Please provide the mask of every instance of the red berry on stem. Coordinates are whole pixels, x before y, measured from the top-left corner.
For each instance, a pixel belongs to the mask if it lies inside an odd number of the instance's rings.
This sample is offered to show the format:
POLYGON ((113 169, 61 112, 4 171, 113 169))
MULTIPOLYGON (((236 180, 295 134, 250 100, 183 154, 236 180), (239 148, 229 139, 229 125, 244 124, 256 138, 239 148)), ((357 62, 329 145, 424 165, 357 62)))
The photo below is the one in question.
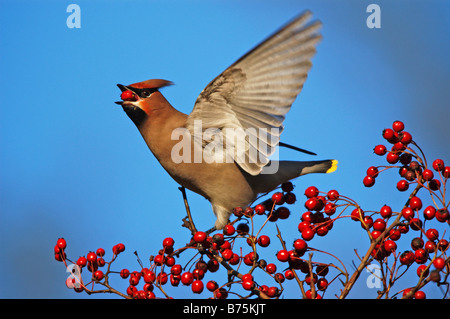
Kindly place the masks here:
POLYGON ((397 163, 399 159, 399 155, 397 153, 393 152, 389 152, 386 156, 386 159, 388 163, 393 164, 397 163))
POLYGON ((261 247, 265 247, 269 246, 270 242, 270 237, 265 235, 261 235, 258 239, 258 243, 261 247))
POLYGON ((93 252, 89 252, 87 255, 87 261, 91 263, 96 262, 97 260, 97 255, 93 252))
POLYGON ((412 142, 412 135, 408 132, 404 131, 399 135, 401 136, 400 138, 401 144, 402 142, 405 146, 406 145, 412 142))
POLYGON ((315 231, 313 229, 309 228, 310 229, 304 229, 306 230, 302 231, 302 237, 305 241, 309 241, 310 240, 314 237, 315 231))
POLYGON ((105 250, 102 248, 98 248, 96 251, 97 256, 102 257, 105 255, 105 250))
POLYGON ((173 247, 174 243, 174 242, 173 238, 169 237, 168 237, 164 239, 163 242, 163 247, 164 247, 168 248, 173 247))
POLYGON ((384 218, 390 218, 392 214, 392 210, 390 206, 384 205, 380 210, 380 215, 384 218))
POLYGON ((201 231, 197 231, 194 235, 194 238, 193 238, 195 242, 200 243, 206 242, 205 241, 207 237, 207 234, 205 232, 201 231))
POLYGON ((425 169, 422 174, 423 179, 426 181, 431 181, 434 177, 434 173, 429 169, 425 169))
POLYGON ((308 187, 305 191, 305 196, 309 198, 315 197, 318 196, 319 192, 319 191, 316 186, 312 186, 308 187))
POLYGON ((196 281, 192 282, 192 287, 191 285, 192 290, 194 293, 199 294, 203 291, 204 287, 203 282, 200 280, 194 280, 196 281))
POLYGON ((282 262, 285 262, 289 260, 289 253, 285 250, 281 250, 277 252, 277 256, 276 254, 278 260, 282 262))
POLYGON ((87 261, 86 257, 82 256, 78 258, 77 262, 76 262, 78 266, 82 267, 86 266, 87 262, 87 261))
POLYGON ((439 238, 439 234, 438 230, 431 228, 427 230, 425 234, 428 239, 432 241, 433 241, 439 238))
POLYGON ((397 189, 402 192, 408 190, 409 186, 409 185, 408 181, 404 180, 400 180, 397 184, 397 189))
POLYGON ((193 282, 194 278, 193 274, 190 272, 186 272, 181 275, 181 282, 185 285, 189 285, 193 282))
POLYGON ((327 194, 328 199, 331 201, 335 201, 339 199, 339 192, 336 190, 330 190, 327 194))
POLYGON ((376 147, 375 145, 374 152, 375 154, 381 156, 385 155, 387 151, 386 147, 383 145, 377 145, 376 147))
POLYGON ((282 193, 281 192, 277 192, 272 195, 272 201, 277 205, 282 205, 284 202, 284 197, 282 193))
POLYGON ((432 165, 434 170, 437 171, 443 171, 445 168, 444 161, 441 159, 436 159, 437 160, 433 161, 433 164, 432 165))
POLYGON ((382 133, 383 138, 384 138, 389 141, 393 139, 395 137, 395 133, 392 129, 386 128, 388 129, 384 129, 382 133))
POLYGON ((394 121, 394 122, 392 126, 392 127, 394 131, 399 132, 403 130, 404 128, 404 123, 401 121, 394 121))
POLYGON ((98 280, 99 281, 103 279, 104 277, 104 273, 100 270, 96 270, 98 271, 95 271, 93 275, 94 279, 98 280))
POLYGON ((64 250, 66 248, 67 244, 65 239, 64 238, 60 238, 57 240, 56 247, 57 245, 60 249, 64 250))
POLYGON ((363 182, 364 186, 369 187, 373 186, 375 183, 375 178, 371 176, 365 176, 363 180, 363 182))
POLYGON ((433 261, 433 265, 436 269, 441 270, 444 268, 446 263, 444 258, 440 257, 438 257, 433 261))
POLYGON ((420 198, 415 196, 410 199, 409 206, 414 210, 420 210, 422 207, 422 202, 420 198))

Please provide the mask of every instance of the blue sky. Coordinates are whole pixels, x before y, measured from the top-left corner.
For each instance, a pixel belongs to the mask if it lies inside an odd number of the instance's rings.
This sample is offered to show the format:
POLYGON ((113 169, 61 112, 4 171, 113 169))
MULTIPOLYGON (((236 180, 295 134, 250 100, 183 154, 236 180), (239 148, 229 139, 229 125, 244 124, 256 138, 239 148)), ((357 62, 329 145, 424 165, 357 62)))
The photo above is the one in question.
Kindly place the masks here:
MULTIPOLYGON (((238 58, 298 13, 307 9, 323 22, 322 37, 305 87, 288 114, 282 140, 317 153, 319 158, 337 158, 340 166, 334 174, 306 176, 295 181, 299 201, 293 210, 299 216, 278 224, 288 241, 298 238, 297 220, 303 211, 303 189, 314 184, 321 190, 337 189, 373 211, 386 203, 398 210, 406 200, 406 195, 395 192, 396 172, 389 172, 371 189, 363 188, 361 181, 368 166, 385 164, 382 159, 372 154, 373 146, 382 143, 381 131, 395 120, 403 120, 416 141, 422 146, 429 159, 441 158, 450 163, 449 89, 450 57, 450 5, 444 1, 375 1, 381 8, 381 29, 369 29, 366 25, 366 6, 374 1, 243 1, 36 1, 0 0, 0 105, 0 248, 2 252, 0 267, 0 298, 80 298, 64 286, 66 274, 63 265, 53 260, 52 250, 58 236, 68 240, 68 255, 74 259, 102 246, 110 256, 112 245, 122 241, 128 250, 117 262, 117 269, 138 267, 133 251, 138 251, 143 261, 160 249, 163 238, 171 235, 179 246, 188 241, 188 231, 179 227, 185 212, 178 186, 166 173, 149 151, 134 125, 114 102, 120 98, 116 83, 128 84, 153 78, 163 78, 175 82, 175 86, 164 89, 163 94, 180 111, 190 113, 197 96, 210 81, 238 58), (66 26, 67 5, 77 3, 81 9, 81 29, 71 29, 66 26)), ((348 221, 342 221, 325 237, 312 240, 311 245, 341 256, 349 270, 355 257, 353 249, 366 247, 361 231, 348 221)), ((209 229, 215 221, 208 202, 190 191, 188 196, 198 229, 209 229)), ((367 288, 362 280, 350 297, 373 297, 376 292, 367 288)), ((310 160, 311 156, 281 149, 280 156, 287 159, 310 160)), ((424 290, 429 297, 440 297, 439 288, 429 286, 424 290)), ((172 291, 175 297, 186 296, 190 289, 185 287, 172 291)), ((275 242, 270 248, 274 252, 281 247, 275 242)), ((298 292, 294 285, 287 284, 287 289, 298 292)))

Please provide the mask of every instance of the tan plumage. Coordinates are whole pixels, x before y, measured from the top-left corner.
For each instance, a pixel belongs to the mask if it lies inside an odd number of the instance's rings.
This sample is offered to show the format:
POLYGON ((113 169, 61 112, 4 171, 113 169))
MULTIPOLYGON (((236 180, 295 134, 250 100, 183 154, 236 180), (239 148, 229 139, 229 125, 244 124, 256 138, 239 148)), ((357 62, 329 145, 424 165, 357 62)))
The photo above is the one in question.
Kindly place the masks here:
POLYGON ((311 65, 311 58, 316 53, 315 46, 321 37, 318 33, 320 22, 307 23, 312 14, 306 12, 296 18, 246 54, 208 84, 200 94, 191 113, 187 115, 175 110, 157 89, 172 83, 164 80, 150 80, 125 86, 119 85, 122 91, 129 90, 135 93, 135 99, 119 102, 138 128, 151 151, 169 174, 181 185, 202 195, 210 201, 217 219, 215 225, 218 230, 225 226, 234 207, 250 205, 259 194, 271 191, 282 183, 304 174, 332 172, 336 169, 336 160, 300 162, 296 161, 270 161, 269 158, 274 152, 279 143, 285 116, 302 88, 311 65), (180 139, 191 137, 189 145, 190 151, 183 147, 184 162, 174 158, 180 155, 180 139), (202 161, 198 160, 196 150, 202 153, 202 161), (173 132, 178 132, 177 139, 173 138, 173 132), (226 151, 222 152, 221 144, 226 147, 226 151), (211 136, 209 140, 205 141, 205 136, 211 136))

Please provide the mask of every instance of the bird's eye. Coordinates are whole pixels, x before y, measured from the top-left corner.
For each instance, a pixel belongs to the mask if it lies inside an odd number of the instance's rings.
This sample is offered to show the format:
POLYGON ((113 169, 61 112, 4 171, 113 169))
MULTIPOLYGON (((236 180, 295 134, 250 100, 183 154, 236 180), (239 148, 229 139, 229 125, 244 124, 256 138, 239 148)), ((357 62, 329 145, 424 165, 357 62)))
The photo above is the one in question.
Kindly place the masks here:
POLYGON ((141 93, 141 94, 143 97, 147 97, 150 96, 151 92, 148 90, 143 90, 141 93))

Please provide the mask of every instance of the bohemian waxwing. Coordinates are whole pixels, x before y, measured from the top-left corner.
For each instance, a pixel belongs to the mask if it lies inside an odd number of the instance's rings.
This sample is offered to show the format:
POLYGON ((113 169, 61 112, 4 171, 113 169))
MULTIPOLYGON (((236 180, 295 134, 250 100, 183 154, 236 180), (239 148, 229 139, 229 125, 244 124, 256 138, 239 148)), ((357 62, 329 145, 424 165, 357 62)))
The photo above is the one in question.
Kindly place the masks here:
POLYGON ((192 112, 188 115, 176 110, 164 97, 158 89, 173 84, 167 80, 153 79, 125 86, 118 84, 122 92, 120 105, 137 127, 151 151, 170 176, 182 186, 203 196, 211 202, 213 211, 217 218, 215 225, 216 229, 222 229, 228 222, 234 207, 246 207, 252 204, 259 194, 270 192, 281 184, 299 176, 311 173, 331 173, 337 168, 337 160, 303 161, 287 161, 269 160, 278 145, 287 146, 279 141, 285 116, 302 88, 312 64, 311 59, 316 52, 315 47, 321 38, 318 31, 321 26, 319 21, 308 23, 312 13, 307 12, 300 15, 239 59, 205 87, 197 99, 192 112))

